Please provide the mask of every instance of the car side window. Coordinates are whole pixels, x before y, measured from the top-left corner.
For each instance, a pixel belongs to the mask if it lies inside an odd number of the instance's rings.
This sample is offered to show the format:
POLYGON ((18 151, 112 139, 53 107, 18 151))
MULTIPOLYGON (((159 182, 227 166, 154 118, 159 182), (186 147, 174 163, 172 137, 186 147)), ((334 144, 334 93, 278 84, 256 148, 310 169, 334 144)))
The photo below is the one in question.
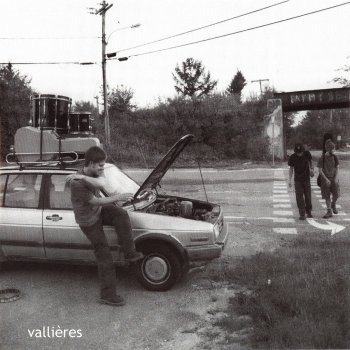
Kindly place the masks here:
POLYGON ((7 175, 1 175, 0 178, 0 207, 4 206, 3 205, 3 200, 5 188, 6 181, 7 175))
POLYGON ((15 174, 9 175, 8 179, 4 204, 5 207, 23 208, 37 208, 39 203, 39 196, 42 178, 42 175, 33 173, 28 174, 15 174))
POLYGON ((66 182, 66 178, 67 174, 54 174, 50 176, 49 185, 49 204, 51 209, 72 209, 72 206, 70 192, 70 187, 66 182))

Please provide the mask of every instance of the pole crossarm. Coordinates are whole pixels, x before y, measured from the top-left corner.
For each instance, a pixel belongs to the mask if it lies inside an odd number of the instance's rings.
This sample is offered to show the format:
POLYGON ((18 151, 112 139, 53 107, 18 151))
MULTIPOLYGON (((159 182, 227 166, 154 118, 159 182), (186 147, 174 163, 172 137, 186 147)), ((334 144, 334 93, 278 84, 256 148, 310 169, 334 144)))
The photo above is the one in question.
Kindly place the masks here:
POLYGON ((258 82, 260 86, 260 92, 262 96, 262 84, 260 84, 264 81, 269 81, 269 79, 256 79, 258 80, 254 80, 250 81, 253 83, 254 82, 258 82))

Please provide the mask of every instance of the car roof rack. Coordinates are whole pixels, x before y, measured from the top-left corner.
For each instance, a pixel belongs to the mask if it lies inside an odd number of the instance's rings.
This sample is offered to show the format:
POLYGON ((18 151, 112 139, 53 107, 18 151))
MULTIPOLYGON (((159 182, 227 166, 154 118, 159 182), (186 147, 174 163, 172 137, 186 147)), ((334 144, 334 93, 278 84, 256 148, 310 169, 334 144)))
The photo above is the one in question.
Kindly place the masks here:
POLYGON ((22 168, 26 166, 31 166, 35 165, 42 166, 61 166, 77 164, 85 159, 80 158, 78 153, 74 151, 66 151, 64 152, 50 152, 30 153, 32 152, 26 153, 18 153, 14 152, 6 154, 6 163, 13 165, 18 165, 22 168), (40 159, 35 161, 22 161, 17 158, 23 156, 21 157, 30 156, 40 156, 40 159), (43 156, 47 156, 58 157, 57 159, 45 160, 42 159, 43 156))

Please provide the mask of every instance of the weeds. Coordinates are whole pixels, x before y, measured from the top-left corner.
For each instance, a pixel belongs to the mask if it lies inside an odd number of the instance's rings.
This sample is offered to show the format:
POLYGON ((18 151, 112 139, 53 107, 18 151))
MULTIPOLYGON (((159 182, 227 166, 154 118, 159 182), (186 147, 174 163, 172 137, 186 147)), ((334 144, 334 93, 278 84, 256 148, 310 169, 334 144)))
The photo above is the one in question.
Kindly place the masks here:
POLYGON ((230 316, 220 322, 220 326, 232 332, 239 330, 237 322, 237 315, 249 315, 254 329, 250 340, 253 346, 265 348, 350 348, 349 318, 350 314, 349 299, 350 240, 342 239, 329 239, 304 236, 296 240, 288 246, 281 248, 273 253, 259 253, 252 257, 241 260, 236 267, 225 271, 224 278, 232 283, 237 283, 247 288, 251 292, 239 292, 230 301, 228 312, 230 316))

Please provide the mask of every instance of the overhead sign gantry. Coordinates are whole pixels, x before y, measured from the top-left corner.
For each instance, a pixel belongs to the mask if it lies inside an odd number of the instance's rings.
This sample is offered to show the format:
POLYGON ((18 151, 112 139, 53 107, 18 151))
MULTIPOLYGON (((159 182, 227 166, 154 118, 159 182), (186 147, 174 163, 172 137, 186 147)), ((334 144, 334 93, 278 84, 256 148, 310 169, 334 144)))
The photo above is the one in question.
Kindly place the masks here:
POLYGON ((333 89, 326 89, 314 90, 298 91, 290 92, 274 93, 274 98, 282 100, 282 104, 283 112, 288 112, 306 110, 320 110, 325 109, 348 108, 350 107, 350 88, 335 88, 333 89))

